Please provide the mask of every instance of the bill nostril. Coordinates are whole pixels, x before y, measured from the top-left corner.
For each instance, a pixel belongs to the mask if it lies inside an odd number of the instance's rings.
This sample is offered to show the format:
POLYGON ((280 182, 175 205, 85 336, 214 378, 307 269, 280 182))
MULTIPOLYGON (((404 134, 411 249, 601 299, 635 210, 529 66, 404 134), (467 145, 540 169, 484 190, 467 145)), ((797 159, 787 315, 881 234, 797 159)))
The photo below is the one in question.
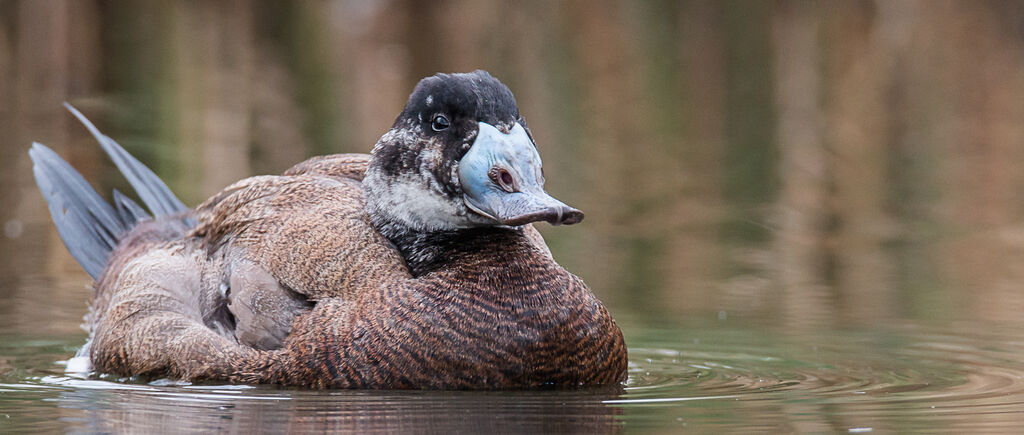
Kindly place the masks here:
POLYGON ((490 180, 506 192, 510 193, 519 191, 515 183, 515 179, 511 173, 506 169, 495 165, 488 173, 490 180))

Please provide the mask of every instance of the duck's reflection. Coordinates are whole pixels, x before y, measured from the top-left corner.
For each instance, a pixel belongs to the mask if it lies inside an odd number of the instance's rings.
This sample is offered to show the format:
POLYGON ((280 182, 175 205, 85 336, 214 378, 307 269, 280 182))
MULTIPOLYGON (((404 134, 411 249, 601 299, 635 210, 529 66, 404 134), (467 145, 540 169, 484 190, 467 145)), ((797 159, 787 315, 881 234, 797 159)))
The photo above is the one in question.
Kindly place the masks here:
POLYGON ((252 432, 315 432, 328 431, 381 432, 507 433, 511 432, 616 433, 621 409, 602 402, 619 397, 621 390, 538 391, 522 392, 383 392, 349 391, 320 392, 264 389, 243 390, 219 390, 215 388, 144 387, 137 389, 78 389, 60 394, 59 400, 64 420, 78 426, 71 431, 113 433, 152 433, 206 431, 252 432))

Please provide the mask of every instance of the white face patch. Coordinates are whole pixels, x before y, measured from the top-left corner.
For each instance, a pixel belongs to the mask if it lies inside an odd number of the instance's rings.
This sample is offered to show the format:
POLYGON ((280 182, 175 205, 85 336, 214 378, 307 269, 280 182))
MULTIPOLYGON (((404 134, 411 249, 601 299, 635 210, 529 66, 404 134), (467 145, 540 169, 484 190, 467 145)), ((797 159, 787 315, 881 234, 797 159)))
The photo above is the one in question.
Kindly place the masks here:
POLYGON ((428 106, 431 106, 433 102, 433 98, 432 95, 428 95, 425 100, 425 104, 428 106))
POLYGON ((377 195, 370 201, 376 213, 381 216, 389 216, 391 220, 402 224, 407 227, 425 231, 448 230, 460 227, 464 218, 459 217, 466 212, 457 205, 432 189, 427 187, 423 180, 407 176, 391 180, 387 191, 377 195))
POLYGON ((486 223, 484 219, 469 211, 462 201, 453 201, 434 188, 437 182, 432 179, 428 181, 411 174, 388 180, 384 180, 379 171, 371 168, 364 179, 364 187, 367 191, 367 203, 371 213, 409 228, 421 231, 436 231, 470 227, 486 223))
MULTIPOLYGON (((387 177, 375 166, 370 166, 362 182, 367 194, 367 206, 371 214, 419 231, 437 231, 471 227, 487 223, 487 219, 469 211, 461 199, 454 200, 446 195, 443 188, 431 173, 433 169, 439 167, 443 158, 440 149, 431 147, 422 151, 419 166, 414 173, 406 173, 396 177, 387 177)), ((403 129, 393 129, 385 133, 378 145, 383 147, 385 143, 411 143, 421 139, 417 132, 420 126, 410 126, 403 129)), ((453 175, 458 174, 453 170, 453 175)))

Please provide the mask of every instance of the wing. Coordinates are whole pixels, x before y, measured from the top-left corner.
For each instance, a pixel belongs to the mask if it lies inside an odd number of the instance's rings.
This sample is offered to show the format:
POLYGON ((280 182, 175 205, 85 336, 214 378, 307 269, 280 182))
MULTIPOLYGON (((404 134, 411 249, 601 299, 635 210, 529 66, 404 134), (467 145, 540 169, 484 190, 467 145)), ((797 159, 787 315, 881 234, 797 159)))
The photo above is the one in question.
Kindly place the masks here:
POLYGON ((232 185, 196 209, 199 224, 194 232, 212 258, 224 258, 224 297, 236 324, 235 334, 240 342, 259 349, 277 349, 288 335, 295 317, 309 310, 313 301, 329 298, 351 300, 363 292, 378 290, 383 281, 411 277, 399 252, 373 228, 364 210, 365 202, 360 181, 369 156, 363 155, 336 155, 315 158, 299 164, 280 176, 253 177, 232 185))
POLYGON ((129 375, 171 376, 188 380, 211 379, 250 381, 259 379, 260 367, 239 366, 242 362, 261 361, 264 350, 278 349, 289 334, 296 318, 310 311, 314 300, 328 299, 330 304, 342 304, 363 292, 376 291, 383 281, 410 276, 404 262, 392 245, 372 228, 363 210, 364 198, 358 178, 364 171, 366 158, 324 157, 302 163, 286 176, 259 176, 239 181, 200 205, 192 215, 199 224, 183 237, 144 237, 152 223, 142 224, 129 235, 140 241, 123 245, 96 286, 106 297, 93 300, 94 327, 89 357, 99 371, 129 375))
POLYGON ((244 180, 229 188, 230 194, 201 206, 196 210, 200 222, 193 234, 201 239, 209 252, 222 254, 230 261, 245 259, 262 267, 284 286, 308 298, 345 297, 374 288, 385 278, 410 276, 405 263, 396 249, 375 230, 364 210, 364 192, 357 181, 314 175, 297 176, 259 177, 244 180))

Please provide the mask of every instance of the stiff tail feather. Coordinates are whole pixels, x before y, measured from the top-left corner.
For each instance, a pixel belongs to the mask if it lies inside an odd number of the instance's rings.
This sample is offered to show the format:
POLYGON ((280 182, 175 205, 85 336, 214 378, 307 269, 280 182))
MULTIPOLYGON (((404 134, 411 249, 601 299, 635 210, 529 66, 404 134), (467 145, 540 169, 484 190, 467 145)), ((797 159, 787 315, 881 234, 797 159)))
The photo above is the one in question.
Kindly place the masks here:
POLYGON ((172 192, 165 183, 161 180, 147 167, 131 155, 112 139, 102 133, 83 115, 68 103, 64 103, 65 107, 88 129, 125 177, 144 203, 156 217, 184 212, 187 208, 172 192))
MULTIPOLYGON (((150 213, 119 191, 113 190, 114 207, 107 203, 75 169, 51 149, 39 143, 33 143, 29 153, 33 166, 33 172, 38 186, 48 204, 51 216, 66 247, 79 264, 95 279, 99 278, 119 240, 140 221, 150 217, 150 213)), ((65 106, 91 132, 154 216, 181 214, 188 209, 152 171, 132 156, 113 140, 103 134, 75 108, 65 102, 65 106)), ((192 219, 184 218, 185 225, 193 226, 192 219)))

